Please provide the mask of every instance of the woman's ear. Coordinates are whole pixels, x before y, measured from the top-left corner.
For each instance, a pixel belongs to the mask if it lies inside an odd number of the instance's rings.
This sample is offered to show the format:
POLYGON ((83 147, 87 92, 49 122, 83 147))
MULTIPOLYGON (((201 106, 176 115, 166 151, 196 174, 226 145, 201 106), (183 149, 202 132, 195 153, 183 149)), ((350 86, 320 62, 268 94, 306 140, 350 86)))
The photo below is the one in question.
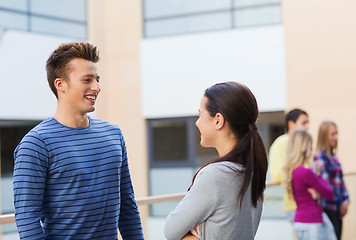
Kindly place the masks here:
POLYGON ((224 117, 221 113, 217 113, 214 118, 215 118, 215 128, 218 129, 222 129, 225 123, 224 117))

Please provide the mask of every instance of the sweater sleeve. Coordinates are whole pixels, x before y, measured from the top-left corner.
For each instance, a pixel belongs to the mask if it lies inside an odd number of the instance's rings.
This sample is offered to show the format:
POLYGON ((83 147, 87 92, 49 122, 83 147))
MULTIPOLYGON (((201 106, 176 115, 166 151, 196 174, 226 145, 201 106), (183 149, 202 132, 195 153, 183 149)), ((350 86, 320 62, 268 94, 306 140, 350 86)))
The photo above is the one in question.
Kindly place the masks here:
POLYGON ((338 203, 340 206, 344 201, 349 200, 349 196, 345 183, 343 176, 343 172, 341 168, 341 164, 340 166, 340 170, 339 175, 341 181, 340 186, 340 199, 338 203))
POLYGON ((334 200, 333 191, 333 190, 329 184, 320 176, 318 176, 310 169, 306 169, 305 174, 306 172, 305 180, 307 180, 311 188, 314 188, 321 196, 327 200, 332 201, 334 200))
POLYGON ((218 204, 217 191, 218 187, 215 180, 214 171, 209 170, 209 166, 201 170, 193 185, 186 195, 174 210, 167 217, 164 229, 164 233, 165 237, 169 240, 180 240, 190 231, 197 225, 205 221, 215 210, 218 204))
POLYGON ((123 240, 144 240, 143 234, 140 217, 137 205, 135 199, 134 193, 129 170, 127 154, 125 142, 123 136, 121 136, 122 150, 122 162, 121 173, 120 190, 121 198, 120 213, 118 227, 123 240))
POLYGON ((14 155, 15 161, 13 181, 14 193, 15 219, 21 240, 31 240, 44 239, 43 230, 40 223, 43 204, 43 199, 45 188, 46 177, 48 165, 48 152, 44 143, 38 134, 32 131, 23 139, 16 149, 14 155))
POLYGON ((270 164, 269 169, 271 176, 272 180, 277 183, 281 183, 282 181, 282 173, 286 155, 287 141, 280 137, 275 140, 275 142, 271 145, 269 153, 269 160, 270 164))
POLYGON ((342 178, 342 200, 340 204, 342 204, 343 201, 349 200, 349 196, 345 183, 343 179, 343 176, 342 178))

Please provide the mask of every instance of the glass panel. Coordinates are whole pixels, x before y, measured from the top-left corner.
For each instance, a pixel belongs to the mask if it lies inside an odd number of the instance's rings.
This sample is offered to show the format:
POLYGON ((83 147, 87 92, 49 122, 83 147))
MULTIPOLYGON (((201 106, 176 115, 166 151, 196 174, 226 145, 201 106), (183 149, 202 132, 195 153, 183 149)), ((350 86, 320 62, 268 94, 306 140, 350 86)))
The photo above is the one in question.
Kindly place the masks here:
POLYGON ((199 130, 196 127, 195 134, 195 138, 196 156, 196 160, 197 164, 199 167, 209 162, 210 161, 218 158, 218 154, 215 148, 209 148, 203 147, 200 145, 200 141, 201 139, 199 130))
POLYGON ((266 190, 264 193, 263 213, 263 217, 266 218, 285 218, 286 214, 283 207, 284 203, 283 202, 284 188, 281 186, 273 186, 266 188, 266 190))
POLYGON ((14 13, 0 10, 0 26, 7 28, 9 28, 21 30, 27 30, 27 15, 23 14, 14 13))
POLYGON ((234 7, 243 7, 263 5, 274 3, 276 3, 280 4, 280 0, 234 0, 234 7))
POLYGON ((80 39, 86 39, 86 29, 87 31, 86 25, 62 21, 55 20, 39 17, 32 17, 31 20, 31 31, 35 32, 46 33, 62 36, 80 39))
POLYGON ((27 0, 0 0, 0 8, 5 8, 15 10, 23 11, 27 11, 27 0))
POLYGON ((211 14, 191 16, 192 17, 176 18, 168 19, 156 21, 150 21, 146 22, 145 27, 145 36, 148 37, 165 35, 186 33, 202 31, 213 30, 227 29, 231 27, 231 16, 230 12, 225 12, 223 13, 211 14))
POLYGON ((284 126, 282 125, 271 125, 270 128, 270 135, 269 142, 272 144, 276 138, 284 134, 285 133, 284 126))
POLYGON ((180 14, 186 14, 200 12, 227 9, 231 7, 231 0, 168 0, 170 1, 164 0, 143 0, 144 8, 144 14, 145 18, 168 16, 180 14))
POLYGON ((281 21, 281 11, 280 6, 272 6, 270 7, 263 7, 247 9, 239 10, 235 11, 235 26, 238 27, 266 24, 276 23, 280 23, 281 21))
POLYGON ((158 162, 179 162, 188 160, 187 135, 187 126, 186 122, 170 121, 157 121, 152 123, 153 141, 153 161, 158 162))
MULTIPOLYGON (((195 173, 192 168, 161 168, 157 169, 150 169, 150 196, 154 196, 161 195, 177 193, 186 192, 189 186, 191 185, 193 177, 195 173)), ((159 203, 151 205, 151 216, 161 216, 165 217, 175 208, 179 201, 171 201, 169 202, 159 203)))
POLYGON ((86 0, 60 0, 62 1, 54 0, 31 0, 30 11, 33 13, 57 17, 86 22, 86 0))

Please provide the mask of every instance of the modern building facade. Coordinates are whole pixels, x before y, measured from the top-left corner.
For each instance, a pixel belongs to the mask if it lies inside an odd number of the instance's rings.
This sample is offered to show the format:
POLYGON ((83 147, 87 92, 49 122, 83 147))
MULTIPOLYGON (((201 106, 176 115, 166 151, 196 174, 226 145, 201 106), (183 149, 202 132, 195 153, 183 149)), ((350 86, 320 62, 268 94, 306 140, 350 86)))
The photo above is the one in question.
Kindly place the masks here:
MULTIPOLYGON (((283 116, 285 111, 295 107, 303 108, 310 114, 311 132, 316 138, 317 127, 322 120, 334 120, 339 126, 339 154, 345 173, 356 173, 356 165, 352 159, 352 142, 356 129, 356 124, 353 120, 356 113, 355 89, 356 37, 356 16, 352 11, 356 4, 348 0, 333 1, 249 0, 175 0, 171 1, 155 0, 135 0, 131 1, 111 0, 71 0, 61 1, 37 0, 9 1, 0 0, 0 49, 1 87, 6 90, 0 95, 0 112, 2 207, 2 213, 12 213, 11 199, 12 193, 11 178, 13 163, 12 151, 22 136, 37 123, 53 114, 56 106, 56 99, 47 86, 45 71, 45 61, 52 50, 62 42, 88 40, 99 46, 101 59, 98 66, 101 77, 101 91, 95 116, 119 125, 123 131, 127 145, 130 165, 136 197, 183 192, 188 188, 195 172, 206 161, 217 156, 214 150, 201 148, 198 141, 200 137, 195 125, 199 103, 205 89, 216 82, 237 81, 245 84, 255 93, 261 112, 258 125, 268 149, 274 139, 283 132, 283 116)), ((169 202, 140 207, 147 239, 162 240, 162 225, 167 214, 178 203, 169 202)), ((262 226, 262 231, 278 229, 280 225, 286 226, 280 201, 266 203, 263 222, 268 222, 268 228, 262 226)), ((345 220, 344 240, 356 238, 355 223, 355 207, 353 204, 345 220)), ((355 194, 355 176, 347 176, 347 182, 352 198, 355 194)), ((281 198, 280 190, 273 189, 266 193, 266 199, 281 198)), ((14 231, 14 225, 2 228, 4 232, 14 231)))
MULTIPOLYGON (((352 121, 355 112, 350 113, 355 107, 351 92, 355 71, 351 68, 356 49, 352 42, 354 38, 355 18, 349 9, 355 4, 348 1, 319 1, 315 2, 273 1, 163 1, 157 0, 135 1, 104 1, 100 3, 91 0, 89 10, 89 39, 99 45, 105 56, 100 66, 108 76, 103 86, 110 89, 107 98, 109 102, 102 98, 97 115, 117 121, 129 137, 143 137, 128 143, 132 167, 141 174, 142 168, 147 167, 147 178, 137 179, 135 188, 148 188, 149 194, 153 195, 184 191, 190 185, 191 177, 203 161, 214 156, 214 152, 201 150, 197 143, 198 134, 194 126, 199 102, 205 88, 217 82, 226 81, 238 81, 247 85, 256 95, 261 113, 258 124, 268 148, 273 139, 283 131, 283 115, 285 111, 297 107, 305 109, 310 114, 311 132, 315 137, 320 122, 327 119, 335 121, 339 125, 340 137, 339 155, 346 174, 355 172, 356 166, 350 158, 352 149, 351 143, 355 125, 352 121), (115 110, 103 106, 118 106, 115 110), (149 163, 142 162, 142 157, 149 163)), ((146 235, 153 236, 151 231, 176 203, 166 203, 151 206, 146 223, 146 235)), ((352 239, 355 235, 351 226, 354 222, 354 210, 352 206, 345 220, 344 239, 352 239)), ((266 210, 268 217, 280 219, 280 212, 274 211, 271 203, 266 210)), ((353 185, 347 176, 347 183, 353 197, 353 185)))

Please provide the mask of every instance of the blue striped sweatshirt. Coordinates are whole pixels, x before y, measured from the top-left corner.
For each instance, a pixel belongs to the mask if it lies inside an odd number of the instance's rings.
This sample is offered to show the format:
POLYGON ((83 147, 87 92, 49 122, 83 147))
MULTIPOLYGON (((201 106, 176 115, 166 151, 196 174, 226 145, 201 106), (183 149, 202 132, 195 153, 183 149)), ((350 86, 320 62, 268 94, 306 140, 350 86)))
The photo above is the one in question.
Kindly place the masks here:
POLYGON ((115 125, 96 119, 89 118, 90 126, 83 128, 72 128, 62 125, 52 117, 45 120, 29 132, 22 140, 15 150, 14 185, 14 194, 15 216, 20 238, 24 240, 63 239, 79 240, 90 239, 118 239, 118 227, 124 240, 139 240, 143 239, 142 227, 130 177, 126 149, 124 139, 120 129, 115 125))

